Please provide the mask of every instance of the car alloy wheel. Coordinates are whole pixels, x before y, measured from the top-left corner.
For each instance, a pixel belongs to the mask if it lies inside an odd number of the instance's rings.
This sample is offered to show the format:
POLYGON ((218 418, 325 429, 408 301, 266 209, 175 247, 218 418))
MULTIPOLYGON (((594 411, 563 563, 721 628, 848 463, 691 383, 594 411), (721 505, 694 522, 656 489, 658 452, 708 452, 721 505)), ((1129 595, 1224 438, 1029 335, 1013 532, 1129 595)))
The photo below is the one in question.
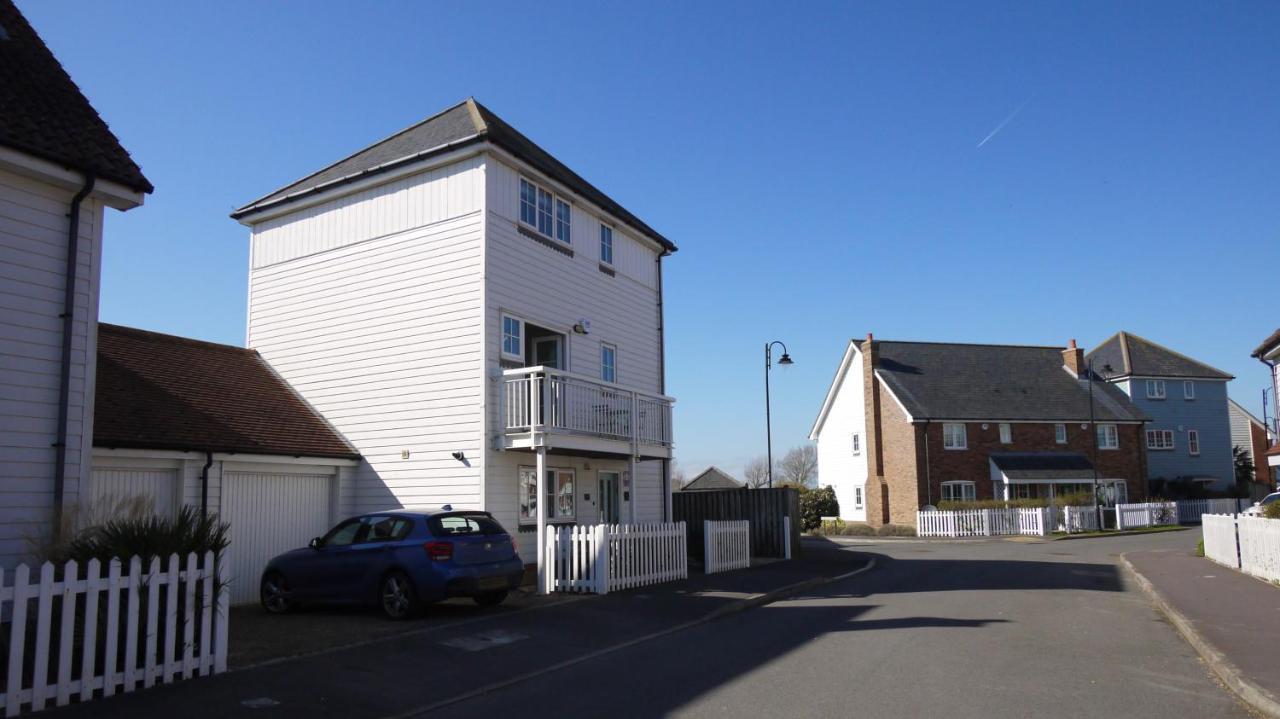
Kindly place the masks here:
POLYGON ((292 603, 289 597, 290 592, 287 584, 283 576, 276 571, 263 578, 260 590, 261 605, 270 613, 281 614, 288 612, 292 607, 292 603))
POLYGON ((413 614, 416 607, 416 596, 407 576, 399 572, 395 572, 386 576, 383 580, 381 590, 381 600, 384 613, 393 620, 405 619, 413 614))

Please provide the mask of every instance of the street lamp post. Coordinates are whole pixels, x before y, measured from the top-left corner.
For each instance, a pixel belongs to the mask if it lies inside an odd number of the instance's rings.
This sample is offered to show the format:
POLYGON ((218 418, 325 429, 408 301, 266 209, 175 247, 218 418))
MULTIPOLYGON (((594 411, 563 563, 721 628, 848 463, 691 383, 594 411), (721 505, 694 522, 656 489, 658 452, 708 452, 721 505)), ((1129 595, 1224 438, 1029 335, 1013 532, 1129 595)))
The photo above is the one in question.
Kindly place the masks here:
MULTIPOLYGON (((1090 428, 1093 436, 1092 447, 1093 451, 1091 461, 1093 468, 1093 490, 1095 501, 1095 509, 1099 530, 1103 530, 1103 515, 1101 498, 1099 494, 1098 461, 1098 449, 1099 443, 1095 418, 1094 391, 1094 380, 1093 359, 1090 358, 1087 365, 1087 377, 1089 384, 1089 408, 1090 428)), ((1103 369, 1108 372, 1111 368, 1111 364, 1106 364, 1103 369)))
POLYGON ((789 355, 785 344, 780 341, 773 341, 765 344, 765 379, 766 413, 767 455, 768 487, 773 488, 772 469, 773 471, 771 443, 771 416, 770 399, 769 376, 772 363, 771 358, 772 346, 779 345, 782 349, 782 354, 777 363, 781 366, 788 366, 794 363, 789 355))

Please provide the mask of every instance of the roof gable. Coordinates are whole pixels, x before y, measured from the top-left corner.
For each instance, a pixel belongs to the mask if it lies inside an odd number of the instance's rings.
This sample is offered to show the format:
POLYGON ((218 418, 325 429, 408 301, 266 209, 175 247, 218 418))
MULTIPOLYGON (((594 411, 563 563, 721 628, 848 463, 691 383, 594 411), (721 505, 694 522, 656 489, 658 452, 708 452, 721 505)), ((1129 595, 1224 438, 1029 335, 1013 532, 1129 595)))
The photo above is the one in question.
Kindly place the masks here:
POLYGON ((1141 377, 1172 377, 1231 380, 1234 376, 1154 342, 1128 332, 1122 331, 1110 337, 1086 356, 1094 361, 1095 370, 1105 374, 1102 369, 1109 365, 1118 377, 1136 376, 1141 377))
POLYGON ((124 185, 139 192, 150 193, 155 189, 42 40, 10 0, 0 0, 0 89, 0 144, 16 150, 124 185))
POLYGON ((826 395, 808 438, 816 441, 828 416, 838 394, 847 376, 848 372, 859 352, 856 340, 850 340, 826 395))
POLYGON ((710 466, 683 487, 682 491, 716 490, 725 489, 737 489, 743 487, 739 482, 715 466, 710 466))
POLYGON ((359 454, 266 363, 256 351, 108 324, 99 324, 97 376, 94 419, 94 445, 102 447, 209 451, 335 458, 357 458, 359 454))
POLYGON ((1280 348, 1280 329, 1277 329, 1252 352, 1251 356, 1255 358, 1263 358, 1280 348))
POLYGON ((233 218, 239 219, 259 210, 282 204, 349 182, 371 176, 454 149, 488 140, 585 199, 672 253, 677 249, 675 245, 473 98, 468 99, 392 135, 306 177, 250 203, 231 214, 233 218))

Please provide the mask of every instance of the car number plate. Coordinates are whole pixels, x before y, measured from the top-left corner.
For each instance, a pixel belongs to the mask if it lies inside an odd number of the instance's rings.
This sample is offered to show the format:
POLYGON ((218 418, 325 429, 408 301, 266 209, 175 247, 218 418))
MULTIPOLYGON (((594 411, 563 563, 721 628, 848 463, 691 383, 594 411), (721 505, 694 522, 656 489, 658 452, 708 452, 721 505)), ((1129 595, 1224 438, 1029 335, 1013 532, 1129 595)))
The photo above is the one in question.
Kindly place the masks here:
POLYGON ((488 589, 505 588, 507 585, 507 581, 505 577, 487 577, 479 580, 479 587, 482 589, 488 589))

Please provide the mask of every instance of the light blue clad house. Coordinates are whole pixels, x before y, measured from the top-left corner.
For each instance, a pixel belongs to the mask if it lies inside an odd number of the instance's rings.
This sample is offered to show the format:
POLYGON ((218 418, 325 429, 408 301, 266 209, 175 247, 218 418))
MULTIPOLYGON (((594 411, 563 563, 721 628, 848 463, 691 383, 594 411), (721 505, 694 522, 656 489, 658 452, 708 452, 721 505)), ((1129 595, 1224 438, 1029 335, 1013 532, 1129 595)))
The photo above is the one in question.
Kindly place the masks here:
POLYGON ((1087 355, 1095 373, 1120 387, 1142 411, 1153 419, 1146 427, 1148 480, 1190 480, 1203 483, 1205 488, 1220 491, 1233 489, 1235 482, 1227 385, 1233 376, 1142 337, 1122 331, 1102 343, 1087 355))

